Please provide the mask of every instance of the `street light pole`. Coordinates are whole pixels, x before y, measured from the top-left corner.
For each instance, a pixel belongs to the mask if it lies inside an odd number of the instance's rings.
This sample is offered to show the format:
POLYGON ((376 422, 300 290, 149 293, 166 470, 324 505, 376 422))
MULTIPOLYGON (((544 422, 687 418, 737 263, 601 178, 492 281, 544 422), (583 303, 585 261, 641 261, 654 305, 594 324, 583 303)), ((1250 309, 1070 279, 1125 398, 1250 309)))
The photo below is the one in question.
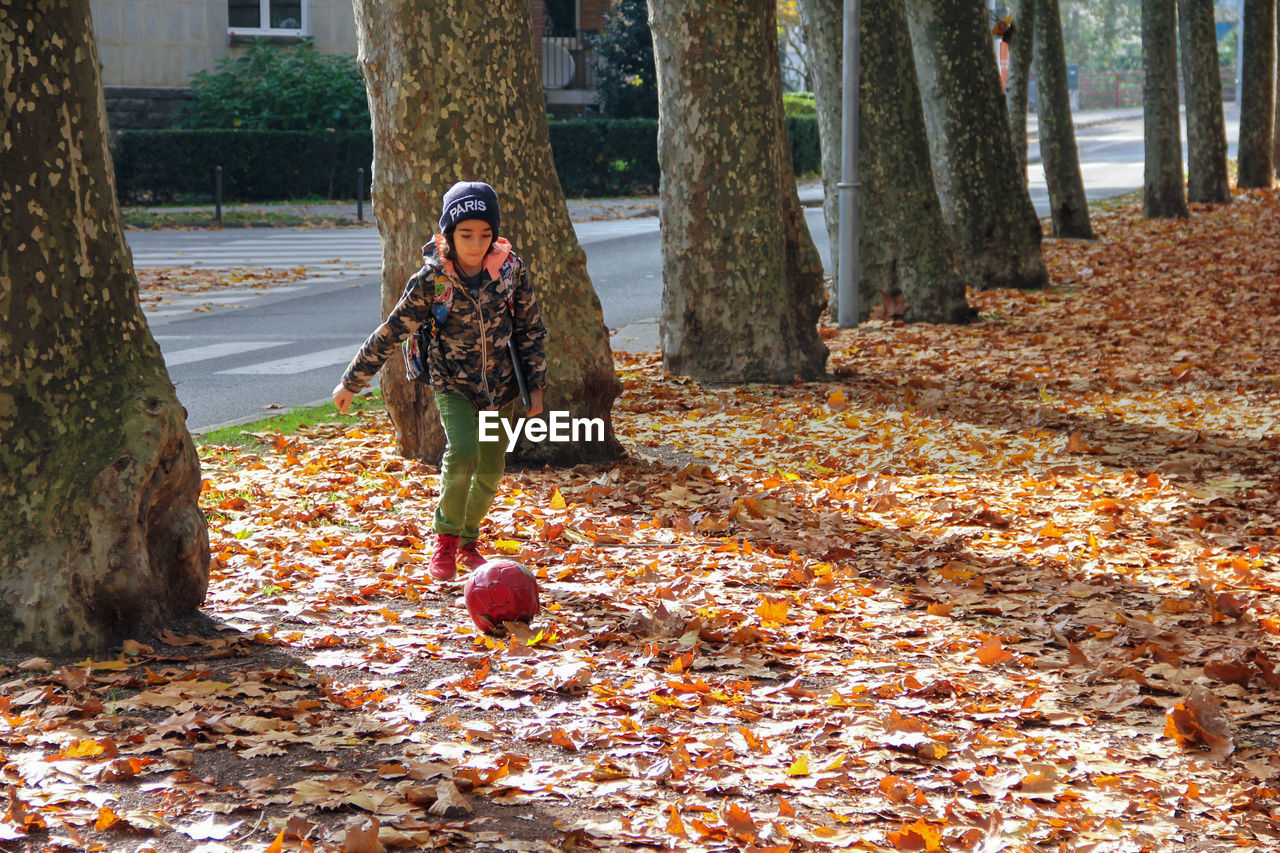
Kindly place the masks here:
POLYGON ((838 250, 838 325, 842 328, 857 327, 859 313, 858 290, 860 216, 859 205, 858 154, 860 55, 860 0, 845 0, 843 27, 843 63, 841 180, 838 184, 839 245, 838 250))

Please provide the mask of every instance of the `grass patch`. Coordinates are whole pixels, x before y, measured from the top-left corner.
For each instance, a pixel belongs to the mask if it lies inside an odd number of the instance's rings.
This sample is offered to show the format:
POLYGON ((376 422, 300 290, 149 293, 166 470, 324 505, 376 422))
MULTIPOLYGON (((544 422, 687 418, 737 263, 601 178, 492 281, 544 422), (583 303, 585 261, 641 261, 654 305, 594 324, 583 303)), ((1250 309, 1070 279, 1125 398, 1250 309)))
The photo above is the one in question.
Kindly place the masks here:
POLYGON ((347 416, 340 415, 332 402, 310 407, 298 407, 285 412, 243 425, 222 428, 193 436, 197 446, 234 446, 247 450, 256 450, 270 447, 272 442, 263 435, 288 435, 296 432, 300 429, 320 423, 334 422, 355 424, 352 414, 383 407, 379 389, 372 392, 359 395, 354 400, 347 416))

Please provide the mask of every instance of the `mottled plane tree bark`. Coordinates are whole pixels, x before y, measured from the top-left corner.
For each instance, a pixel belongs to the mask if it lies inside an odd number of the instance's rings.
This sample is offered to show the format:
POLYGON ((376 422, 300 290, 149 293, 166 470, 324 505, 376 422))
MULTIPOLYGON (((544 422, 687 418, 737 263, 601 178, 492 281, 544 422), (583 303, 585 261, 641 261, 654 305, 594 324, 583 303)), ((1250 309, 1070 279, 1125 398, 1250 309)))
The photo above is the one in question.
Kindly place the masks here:
POLYGON ((1272 141, 1274 118, 1276 37, 1275 32, 1275 0, 1243 0, 1243 38, 1240 121, 1237 151, 1238 163, 1237 185, 1242 188, 1263 188, 1271 186, 1273 176, 1272 141))
MULTIPOLYGON (((859 177, 862 183, 859 294, 860 321, 880 306, 890 315, 911 322, 964 323, 974 315, 965 298, 965 283, 954 246, 949 238, 934 185, 916 75, 901 0, 862 0, 861 16, 859 177)), ((801 0, 801 12, 811 24, 809 44, 816 56, 842 56, 841 0, 801 0)), ((842 80, 836 79, 834 87, 814 88, 819 112, 829 119, 819 125, 825 134, 834 125, 834 140, 824 143, 824 169, 839 172, 839 144, 842 80)), ((828 188, 828 208, 835 210, 830 197, 835 194, 834 180, 828 188)), ((831 213, 828 227, 837 226, 836 213, 831 213)))
POLYGON ((1142 47, 1144 80, 1143 99, 1144 121, 1144 214, 1149 218, 1185 217, 1189 215, 1185 199, 1181 152, 1181 140, 1177 74, 1177 45, 1176 0, 1142 0, 1142 47))
POLYGON ((1198 203, 1229 203, 1232 199, 1227 168, 1228 147, 1223 110, 1222 91, 1215 24, 1213 0, 1178 0, 1178 24, 1185 95, 1188 159, 1188 175, 1187 190, 1188 201, 1198 203))
MULTIPOLYGON (((520 0, 354 0, 358 39, 358 61, 369 95, 374 137, 373 199, 382 240, 382 297, 384 315, 396 303, 408 278, 421 264, 421 248, 436 230, 443 193, 457 180, 485 180, 496 188, 501 201, 502 231, 531 269, 533 286, 547 327, 548 385, 544 397, 545 409, 567 411, 575 418, 601 418, 607 426, 605 441, 521 443, 514 455, 516 462, 566 464, 610 458, 622 453, 612 428, 611 405, 619 391, 601 307, 587 274, 584 253, 574 233, 553 161, 527 2, 520 0)), ((408 457, 439 462, 445 442, 432 394, 427 384, 408 382, 398 352, 382 370, 379 384, 396 429, 398 451, 408 457)))
POLYGON ((1024 174, 1019 172, 1008 129, 1008 123, 985 5, 967 0, 906 0, 909 28, 931 147, 933 167, 942 209, 970 281, 980 287, 1038 288, 1048 283, 1041 247, 1041 230, 1024 174))
POLYGON ((664 284, 661 321, 662 356, 668 371, 704 380, 734 382, 786 382, 823 376, 827 352, 817 333, 817 320, 826 304, 821 261, 804 222, 791 163, 782 106, 774 0, 706 4, 698 0, 663 0, 649 3, 659 90, 659 160, 662 172, 660 201, 664 284))
POLYGON ((46 0, 40 3, 8 4, 0 19, 0 327, 0 647, 63 654, 100 649, 124 637, 138 637, 199 606, 208 587, 209 559, 207 523, 198 505, 201 482, 199 463, 175 390, 140 308, 137 282, 121 226, 109 156, 98 61, 88 0, 46 0))
POLYGON ((1079 239, 1093 239, 1087 200, 1082 179, 1072 117, 1060 12, 1057 0, 1037 0, 1035 48, 1035 62, 1038 85, 1037 104, 1040 148, 1049 196, 1053 233, 1057 237, 1079 239))
POLYGON ((1014 153, 1021 175, 1026 173, 1028 143, 1027 122, 1029 87, 1033 58, 1037 0, 1012 0, 1010 7, 1012 18, 1013 31, 1009 39, 1009 63, 1005 85, 1005 99, 1014 153))

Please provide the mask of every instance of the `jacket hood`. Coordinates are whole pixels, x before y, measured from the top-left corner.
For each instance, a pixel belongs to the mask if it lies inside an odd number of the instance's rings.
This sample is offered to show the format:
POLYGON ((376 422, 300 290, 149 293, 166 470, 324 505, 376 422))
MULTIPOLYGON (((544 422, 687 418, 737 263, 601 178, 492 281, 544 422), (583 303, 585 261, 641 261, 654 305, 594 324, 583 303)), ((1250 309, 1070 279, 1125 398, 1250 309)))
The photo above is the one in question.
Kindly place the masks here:
MULTIPOLYGON (((485 258, 483 266, 490 279, 497 280, 501 266, 512 253, 512 248, 510 243, 506 238, 498 237, 485 258)), ((444 235, 436 234, 431 242, 423 246, 422 250, 424 263, 436 262, 451 278, 458 278, 458 273, 452 260, 443 257, 444 235)))

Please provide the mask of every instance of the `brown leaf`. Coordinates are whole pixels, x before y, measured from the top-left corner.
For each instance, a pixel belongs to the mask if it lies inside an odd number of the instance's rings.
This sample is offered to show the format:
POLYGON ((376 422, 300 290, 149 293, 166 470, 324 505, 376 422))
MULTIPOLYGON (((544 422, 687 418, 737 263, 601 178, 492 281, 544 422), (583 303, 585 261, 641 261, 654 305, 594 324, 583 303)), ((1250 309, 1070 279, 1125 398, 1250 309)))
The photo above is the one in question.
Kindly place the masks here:
POLYGON ((450 779, 440 780, 436 787, 437 801, 427 810, 432 814, 443 816, 456 815, 466 813, 470 813, 472 809, 470 804, 450 779))
POLYGON ((385 848, 379 839, 380 821, 373 815, 355 818, 346 824, 341 849, 342 853, 385 853, 385 848))
POLYGON ((1220 657, 1212 659, 1204 665, 1204 675, 1219 681, 1247 686, 1257 672, 1257 668, 1237 658, 1220 657))
POLYGON ((748 841, 754 841, 759 833, 759 828, 747 810, 739 804, 734 803, 722 809, 720 813, 721 819, 731 832, 741 840, 748 841))
POLYGON ((1204 689, 1195 688, 1183 701, 1178 703, 1166 714, 1165 736, 1172 738, 1180 747, 1187 749, 1199 746, 1207 747, 1213 758, 1224 758, 1234 752, 1234 741, 1230 731, 1230 722, 1223 709, 1221 700, 1204 689))

